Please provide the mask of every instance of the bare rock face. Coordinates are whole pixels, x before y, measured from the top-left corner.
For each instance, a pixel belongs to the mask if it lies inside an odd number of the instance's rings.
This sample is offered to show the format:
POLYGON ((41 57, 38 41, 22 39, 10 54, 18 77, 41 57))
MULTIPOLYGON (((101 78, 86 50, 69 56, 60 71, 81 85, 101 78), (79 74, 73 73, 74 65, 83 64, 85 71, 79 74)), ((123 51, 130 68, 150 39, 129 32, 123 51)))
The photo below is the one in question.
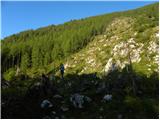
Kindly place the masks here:
POLYGON ((130 57, 133 63, 134 62, 140 62, 141 58, 140 60, 140 55, 143 51, 142 49, 144 45, 143 43, 136 43, 134 39, 132 38, 131 38, 127 41, 123 41, 116 45, 115 46, 113 49, 112 53, 114 57, 121 58, 126 58, 130 56, 130 57))
POLYGON ((113 57, 112 57, 108 60, 106 65, 104 69, 105 75, 109 74, 108 73, 117 69, 122 69, 128 64, 129 64, 130 61, 131 60, 132 63, 139 63, 141 60, 141 53, 144 51, 142 50, 144 45, 143 43, 136 43, 134 39, 133 38, 129 38, 131 39, 128 39, 128 41, 123 41, 115 45, 112 51, 111 52, 111 53, 113 57), (130 60, 128 59, 130 58, 130 60))
POLYGON ((111 58, 110 58, 107 63, 104 69, 105 75, 109 74, 108 73, 113 71, 117 69, 118 67, 119 66, 115 63, 113 63, 113 59, 111 58))
MULTIPOLYGON (((149 42, 148 51, 149 55, 152 55, 153 57, 153 62, 156 64, 160 63, 159 62, 159 57, 158 52, 159 50, 158 41, 151 41, 149 42)), ((150 58, 150 60, 151 60, 151 59, 150 58)))
POLYGON ((157 53, 159 48, 157 43, 154 41, 150 41, 149 44, 148 49, 150 54, 153 53, 157 53))

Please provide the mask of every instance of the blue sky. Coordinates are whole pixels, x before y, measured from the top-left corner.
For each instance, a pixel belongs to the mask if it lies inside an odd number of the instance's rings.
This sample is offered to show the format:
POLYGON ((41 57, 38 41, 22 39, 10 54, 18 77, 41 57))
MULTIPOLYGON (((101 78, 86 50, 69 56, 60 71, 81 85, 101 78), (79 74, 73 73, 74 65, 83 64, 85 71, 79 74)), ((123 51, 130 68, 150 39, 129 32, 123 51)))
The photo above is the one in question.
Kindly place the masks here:
POLYGON ((65 2, 63 1, 59 2, 53 1, 44 1, 46 2, 40 1, 27 1, 29 2, 21 1, 3 1, 1 4, 1 17, 2 22, 1 24, 2 28, 1 33, 1 38, 3 38, 12 34, 13 34, 29 29, 38 29, 36 28, 47 26, 51 24, 60 24, 71 20, 72 19, 77 19, 108 13, 118 11, 122 11, 136 8, 153 3, 156 1, 145 1, 147 2, 141 1, 134 2, 132 1, 128 2, 126 1, 122 2, 106 1, 97 2, 99 1, 90 2, 84 1, 77 2, 79 1, 69 1, 65 2))

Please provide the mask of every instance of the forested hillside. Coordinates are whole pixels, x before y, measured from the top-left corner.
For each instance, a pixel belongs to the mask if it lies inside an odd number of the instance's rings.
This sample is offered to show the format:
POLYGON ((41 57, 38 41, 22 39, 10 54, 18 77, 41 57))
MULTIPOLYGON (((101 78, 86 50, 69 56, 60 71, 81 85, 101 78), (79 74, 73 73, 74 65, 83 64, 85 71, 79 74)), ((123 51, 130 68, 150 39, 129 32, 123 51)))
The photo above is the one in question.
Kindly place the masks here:
POLYGON ((107 27, 111 22, 114 19, 121 16, 126 17, 130 17, 134 19, 136 18, 137 20, 134 25, 136 30, 140 32, 141 32, 146 28, 157 26, 158 22, 158 13, 157 15, 158 8, 158 4, 153 4, 155 5, 146 6, 146 7, 130 11, 124 12, 120 12, 98 16, 83 19, 79 20, 75 20, 59 25, 56 26, 52 25, 44 28, 40 28, 36 30, 30 30, 22 32, 18 34, 13 35, 6 38, 2 41, 2 74, 11 68, 15 68, 15 66, 19 66, 24 71, 29 68, 38 68, 46 66, 54 62, 56 63, 56 61, 63 60, 70 55, 78 51, 83 48, 97 35, 104 33, 107 27), (145 23, 150 23, 146 25, 145 23))
POLYGON ((159 3, 155 3, 153 4, 136 9, 122 12, 118 12, 90 17, 78 20, 72 20, 63 24, 57 25, 52 25, 34 30, 28 30, 7 37, 1 40, 1 51, 2 99, 2 118, 75 118, 121 118, 158 118, 159 110, 159 96, 158 92, 159 88, 158 64, 159 58, 159 3), (59 67, 62 62, 64 65, 64 77, 61 78, 59 67), (43 81, 48 81, 47 83, 43 81))

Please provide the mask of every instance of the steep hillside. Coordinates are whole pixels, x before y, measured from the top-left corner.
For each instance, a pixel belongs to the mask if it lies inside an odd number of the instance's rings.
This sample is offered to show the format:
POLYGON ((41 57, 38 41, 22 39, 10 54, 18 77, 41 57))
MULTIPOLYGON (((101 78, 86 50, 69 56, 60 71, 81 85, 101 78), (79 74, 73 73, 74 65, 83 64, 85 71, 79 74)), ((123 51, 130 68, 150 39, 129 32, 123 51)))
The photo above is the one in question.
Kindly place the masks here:
POLYGON ((122 118, 128 119, 132 118, 141 119, 146 119, 150 118, 154 119, 159 117, 159 70, 158 66, 159 56, 158 52, 159 44, 159 20, 158 7, 159 3, 155 3, 141 8, 124 12, 119 12, 76 20, 55 26, 53 25, 35 30, 31 30, 7 37, 2 42, 2 79, 1 83, 2 89, 2 99, 1 103, 2 109, 2 118, 25 118, 32 119, 30 118, 63 119, 82 119, 86 118, 91 119, 109 119, 124 119, 122 118), (64 78, 60 73, 59 67, 62 62, 64 65, 64 78))
POLYGON ((158 25, 154 27, 144 29, 143 33, 138 31, 134 28, 136 21, 137 23, 136 19, 133 19, 129 17, 121 17, 113 20, 111 24, 107 27, 105 32, 101 35, 95 36, 94 40, 87 45, 86 48, 75 54, 70 57, 65 64, 66 72, 71 73, 79 73, 77 74, 92 73, 97 72, 103 74, 107 74, 108 70, 113 69, 111 64, 115 63, 118 68, 123 69, 126 65, 130 64, 130 59, 131 61, 135 71, 137 72, 146 73, 144 74, 149 75, 154 72, 158 72, 158 39, 159 35, 158 30, 158 25))
MULTIPOLYGON (((134 30, 130 31, 131 32, 126 34, 122 31, 127 31, 127 26, 124 28, 120 26, 116 32, 123 32, 123 36, 132 38, 130 34, 135 34, 132 32, 144 32, 144 30, 158 26, 158 19, 159 17, 157 13, 158 9, 158 3, 150 5, 134 10, 123 12, 119 12, 103 15, 91 17, 79 20, 74 20, 57 26, 53 25, 35 30, 30 30, 19 33, 5 38, 2 42, 2 73, 9 71, 12 71, 17 68, 18 65, 24 73, 29 69, 29 71, 34 70, 32 71, 37 72, 45 67, 48 72, 48 68, 52 65, 52 70, 57 68, 56 67, 59 63, 59 61, 63 61, 71 55, 79 51, 84 48, 94 39, 98 36, 105 35, 105 32, 107 32, 105 39, 111 39, 108 37, 113 35, 111 34, 117 34, 113 30, 108 32, 106 30, 112 23, 118 19, 124 22, 131 22, 134 26, 134 30), (126 21, 125 19, 121 20, 121 18, 123 19, 123 17, 131 20, 126 21)), ((143 39, 147 37, 142 34, 138 34, 139 39, 143 39)), ((130 27, 130 23, 128 23, 128 27, 130 27)), ((115 35, 118 36, 120 35, 115 35)))

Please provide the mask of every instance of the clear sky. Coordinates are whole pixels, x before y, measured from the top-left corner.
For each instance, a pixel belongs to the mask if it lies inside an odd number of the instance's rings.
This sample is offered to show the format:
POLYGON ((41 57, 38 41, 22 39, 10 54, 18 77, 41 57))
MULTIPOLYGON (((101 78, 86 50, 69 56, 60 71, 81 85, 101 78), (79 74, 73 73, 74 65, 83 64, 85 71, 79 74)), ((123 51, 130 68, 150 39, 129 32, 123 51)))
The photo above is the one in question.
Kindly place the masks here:
POLYGON ((2 24, 1 38, 3 38, 12 34, 29 29, 38 29, 36 28, 47 26, 51 24, 60 24, 71 20, 72 19, 78 19, 87 17, 92 16, 108 13, 116 11, 122 11, 139 7, 150 4, 156 2, 154 1, 145 1, 147 2, 142 1, 132 2, 134 1, 126 2, 128 1, 122 2, 115 2, 103 1, 99 2, 94 1, 90 2, 83 1, 77 2, 79 1, 69 1, 65 2, 63 1, 59 2, 53 1, 44 1, 46 2, 40 1, 42 2, 30 1, 27 2, 23 1, 3 1, 1 4, 1 14, 2 18, 1 19, 2 21, 1 26, 2 24))

